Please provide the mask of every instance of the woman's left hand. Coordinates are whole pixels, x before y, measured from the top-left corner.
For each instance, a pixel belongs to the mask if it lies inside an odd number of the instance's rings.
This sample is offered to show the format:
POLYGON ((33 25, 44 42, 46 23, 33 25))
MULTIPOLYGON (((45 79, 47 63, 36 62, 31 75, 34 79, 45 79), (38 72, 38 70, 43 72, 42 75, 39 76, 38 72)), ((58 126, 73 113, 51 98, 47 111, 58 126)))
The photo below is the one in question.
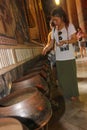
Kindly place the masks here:
POLYGON ((57 46, 63 46, 64 44, 64 42, 62 41, 58 43, 57 46))

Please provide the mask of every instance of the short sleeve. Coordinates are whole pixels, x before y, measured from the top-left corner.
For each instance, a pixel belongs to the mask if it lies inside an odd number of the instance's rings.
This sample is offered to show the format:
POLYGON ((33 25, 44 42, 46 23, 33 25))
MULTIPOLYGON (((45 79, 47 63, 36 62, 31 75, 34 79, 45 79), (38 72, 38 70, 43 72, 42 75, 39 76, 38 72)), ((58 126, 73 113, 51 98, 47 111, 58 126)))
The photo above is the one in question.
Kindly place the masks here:
POLYGON ((69 25, 68 32, 69 30, 69 35, 71 35, 77 32, 76 31, 76 30, 74 25, 70 23, 69 25))

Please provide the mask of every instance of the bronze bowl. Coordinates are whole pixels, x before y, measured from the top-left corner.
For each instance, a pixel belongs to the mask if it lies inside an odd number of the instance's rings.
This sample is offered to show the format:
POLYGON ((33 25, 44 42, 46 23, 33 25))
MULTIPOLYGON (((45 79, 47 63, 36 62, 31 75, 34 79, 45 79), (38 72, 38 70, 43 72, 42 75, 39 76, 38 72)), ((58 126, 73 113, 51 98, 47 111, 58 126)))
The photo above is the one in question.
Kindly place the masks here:
POLYGON ((33 73, 33 75, 31 72, 31 74, 24 76, 23 77, 19 79, 14 82, 13 82, 11 90, 11 92, 16 91, 20 89, 21 89, 29 87, 36 87, 43 93, 47 95, 49 92, 49 88, 47 83, 43 78, 43 77, 38 74, 33 73))
POLYGON ((8 116, 17 118, 17 119, 23 123, 29 128, 33 130, 33 129, 37 129, 42 127, 47 124, 50 119, 52 115, 52 111, 50 103, 48 99, 39 91, 38 90, 36 87, 27 87, 29 88, 25 88, 14 92, 0 100, 0 117, 3 117, 8 116))

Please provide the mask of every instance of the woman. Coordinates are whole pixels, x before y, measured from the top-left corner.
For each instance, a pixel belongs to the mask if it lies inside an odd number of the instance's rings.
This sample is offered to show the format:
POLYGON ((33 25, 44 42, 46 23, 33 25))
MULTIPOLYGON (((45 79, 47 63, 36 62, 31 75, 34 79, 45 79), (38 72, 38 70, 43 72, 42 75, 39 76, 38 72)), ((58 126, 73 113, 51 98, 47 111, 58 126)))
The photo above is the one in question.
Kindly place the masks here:
POLYGON ((44 55, 53 47, 54 41, 55 39, 56 43, 55 45, 56 47, 55 51, 56 55, 56 60, 57 74, 58 78, 59 86, 61 89, 63 93, 65 98, 68 98, 72 100, 77 100, 79 95, 78 88, 76 73, 76 65, 74 53, 73 43, 76 43, 76 31, 73 25, 69 23, 68 19, 66 15, 66 14, 62 8, 63 7, 58 6, 57 8, 53 10, 52 15, 52 19, 54 23, 56 26, 55 33, 53 30, 51 38, 52 40, 51 39, 51 44, 46 45, 44 49, 43 50, 43 55, 44 55))
POLYGON ((79 44, 81 57, 82 58, 86 56, 86 34, 84 33, 80 27, 77 29, 77 37, 79 44))

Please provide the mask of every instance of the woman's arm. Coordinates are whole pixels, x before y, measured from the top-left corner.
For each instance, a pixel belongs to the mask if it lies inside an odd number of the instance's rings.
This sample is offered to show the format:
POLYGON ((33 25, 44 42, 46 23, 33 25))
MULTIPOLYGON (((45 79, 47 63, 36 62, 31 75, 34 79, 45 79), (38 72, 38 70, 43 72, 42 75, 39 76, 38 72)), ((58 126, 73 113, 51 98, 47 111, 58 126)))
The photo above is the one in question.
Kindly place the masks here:
POLYGON ((76 33, 75 33, 71 35, 71 39, 67 40, 63 40, 59 42, 61 43, 58 43, 58 46, 62 46, 64 44, 73 44, 77 42, 77 40, 76 33))
POLYGON ((45 55, 47 55, 45 54, 53 48, 54 41, 55 40, 51 39, 50 43, 46 45, 43 49, 42 54, 45 55))
POLYGON ((47 40, 47 44, 50 44, 51 40, 51 36, 52 32, 49 32, 47 40))

